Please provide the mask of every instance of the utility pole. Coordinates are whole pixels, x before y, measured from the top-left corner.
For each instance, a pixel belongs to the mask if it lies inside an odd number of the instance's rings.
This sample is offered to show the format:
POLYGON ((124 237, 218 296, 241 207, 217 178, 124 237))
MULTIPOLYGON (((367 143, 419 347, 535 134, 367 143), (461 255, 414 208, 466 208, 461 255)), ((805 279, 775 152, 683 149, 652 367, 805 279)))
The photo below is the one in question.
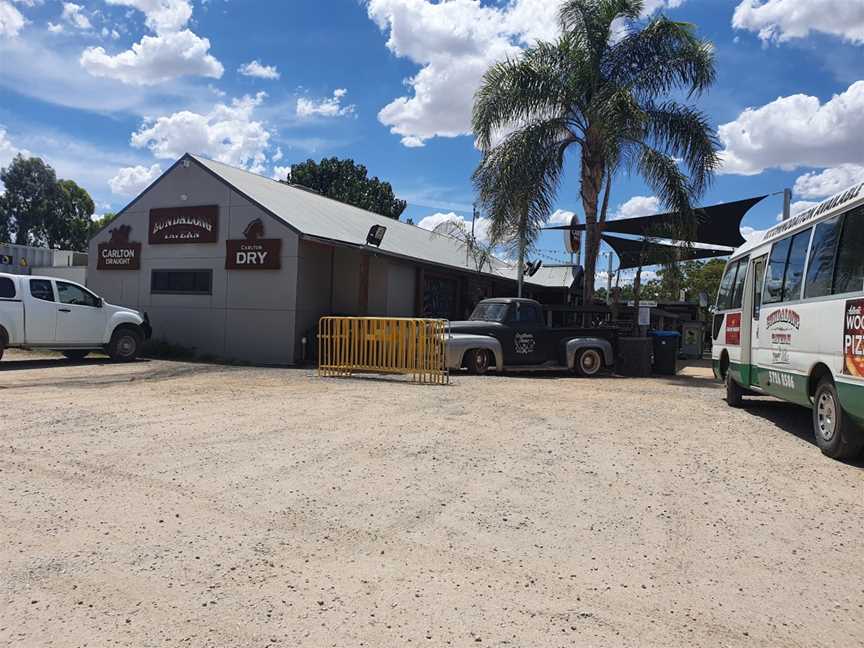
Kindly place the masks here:
POLYGON ((612 273, 612 252, 608 250, 607 255, 608 260, 607 271, 607 296, 606 301, 608 306, 611 302, 612 273))
POLYGON ((783 221, 788 220, 791 216, 791 208, 792 190, 786 187, 783 192, 783 214, 782 219, 783 221))

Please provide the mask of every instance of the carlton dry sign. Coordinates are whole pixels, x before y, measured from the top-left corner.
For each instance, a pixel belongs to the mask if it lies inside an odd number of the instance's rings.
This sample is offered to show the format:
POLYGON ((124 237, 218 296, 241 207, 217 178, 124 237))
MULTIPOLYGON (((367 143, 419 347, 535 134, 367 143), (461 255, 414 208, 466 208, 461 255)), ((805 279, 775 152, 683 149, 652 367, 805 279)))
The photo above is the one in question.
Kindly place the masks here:
POLYGON ((265 239, 263 222, 259 219, 252 220, 244 231, 244 239, 230 239, 226 241, 226 258, 225 267, 229 270, 277 270, 281 268, 281 239, 265 239))
POLYGON ((111 237, 109 241, 98 245, 97 270, 140 270, 141 242, 130 242, 129 238, 132 228, 128 225, 123 225, 109 231, 111 237))
POLYGON ((161 244, 183 244, 214 243, 218 241, 218 220, 219 212, 218 205, 150 209, 149 240, 150 245, 161 244))

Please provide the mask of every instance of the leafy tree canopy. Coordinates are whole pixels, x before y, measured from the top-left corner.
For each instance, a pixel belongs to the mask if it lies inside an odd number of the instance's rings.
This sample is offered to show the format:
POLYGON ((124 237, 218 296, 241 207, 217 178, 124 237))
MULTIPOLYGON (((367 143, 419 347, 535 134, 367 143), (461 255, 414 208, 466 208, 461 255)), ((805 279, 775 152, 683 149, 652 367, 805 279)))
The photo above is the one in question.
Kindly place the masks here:
POLYGON ((34 157, 26 158, 19 154, 13 160, 9 166, 0 170, 0 180, 5 186, 5 192, 0 199, 0 240, 8 240, 18 244, 85 251, 89 240, 91 217, 96 207, 88 192, 70 180, 58 180, 52 167, 39 158, 34 157))
POLYGON ((322 159, 320 164, 311 159, 291 166, 285 182, 313 189, 322 195, 397 220, 407 205, 406 201, 397 199, 390 184, 376 177, 368 178, 366 166, 357 164, 351 159, 341 160, 335 157, 322 159))

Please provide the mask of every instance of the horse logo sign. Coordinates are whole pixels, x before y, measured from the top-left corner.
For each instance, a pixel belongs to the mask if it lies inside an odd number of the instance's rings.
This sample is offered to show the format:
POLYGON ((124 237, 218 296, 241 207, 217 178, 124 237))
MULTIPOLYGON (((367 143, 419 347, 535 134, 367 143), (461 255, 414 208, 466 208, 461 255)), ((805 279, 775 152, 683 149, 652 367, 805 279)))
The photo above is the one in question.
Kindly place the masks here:
POLYGON ((141 242, 130 242, 130 236, 132 229, 130 225, 120 225, 109 231, 110 235, 109 242, 98 244, 97 270, 140 270, 141 242))
POLYGON ((261 219, 257 218, 250 222, 243 232, 244 239, 230 239, 226 241, 226 270, 273 270, 281 268, 281 239, 264 239, 264 225, 261 219))

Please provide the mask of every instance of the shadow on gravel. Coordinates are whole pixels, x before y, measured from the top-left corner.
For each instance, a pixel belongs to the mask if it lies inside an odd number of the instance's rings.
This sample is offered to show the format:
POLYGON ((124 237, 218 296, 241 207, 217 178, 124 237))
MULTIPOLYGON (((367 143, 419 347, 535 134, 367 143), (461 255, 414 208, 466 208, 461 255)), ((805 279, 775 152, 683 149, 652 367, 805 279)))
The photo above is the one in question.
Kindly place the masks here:
MULTIPOLYGON (((813 434, 810 410, 794 404, 778 400, 760 399, 756 400, 744 398, 744 410, 748 413, 764 420, 810 444, 818 451, 813 434)), ((864 469, 864 457, 860 457, 856 460, 840 462, 859 468, 864 469)))
MULTIPOLYGON (((101 357, 87 358, 80 360, 73 360, 62 358, 48 358, 13 360, 5 360, 0 363, 0 372, 7 371, 31 369, 48 369, 55 368, 60 369, 72 366, 94 366, 114 364, 108 357, 101 357)), ((146 360, 138 359, 133 364, 148 361, 146 360)))

